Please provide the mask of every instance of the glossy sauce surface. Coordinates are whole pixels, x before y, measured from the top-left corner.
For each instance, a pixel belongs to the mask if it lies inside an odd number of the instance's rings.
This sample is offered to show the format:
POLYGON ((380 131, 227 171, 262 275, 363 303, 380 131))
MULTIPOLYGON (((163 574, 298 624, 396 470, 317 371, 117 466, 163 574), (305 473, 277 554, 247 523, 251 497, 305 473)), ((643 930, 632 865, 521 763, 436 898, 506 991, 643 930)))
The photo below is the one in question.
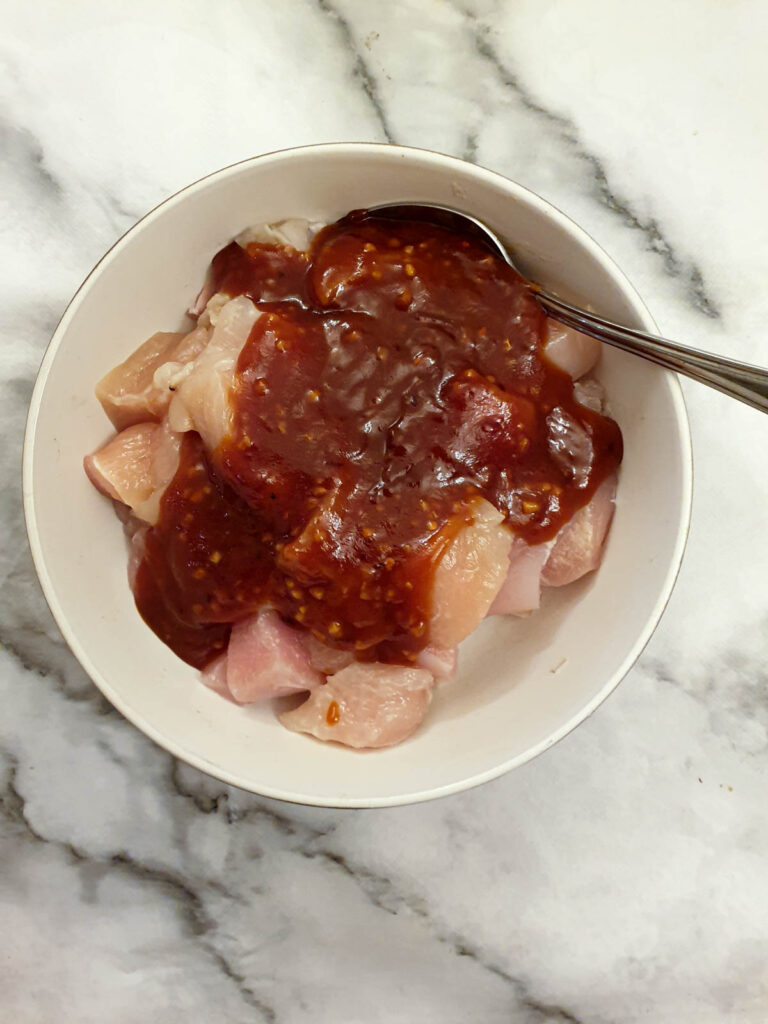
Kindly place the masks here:
POLYGON ((211 264, 215 290, 251 296, 262 311, 239 357, 233 394, 234 432, 214 453, 205 453, 197 434, 185 438, 180 468, 162 501, 160 522, 150 533, 135 589, 138 607, 152 628, 184 659, 201 667, 226 646, 229 625, 268 603, 327 643, 354 649, 358 658, 409 663, 428 642, 432 580, 436 564, 458 529, 472 521, 472 505, 482 496, 502 512, 513 532, 533 544, 552 538, 621 461, 621 434, 615 422, 577 404, 570 378, 543 358, 546 322, 526 282, 477 242, 426 224, 386 221, 355 214, 321 231, 308 256, 268 245, 226 246, 211 264))

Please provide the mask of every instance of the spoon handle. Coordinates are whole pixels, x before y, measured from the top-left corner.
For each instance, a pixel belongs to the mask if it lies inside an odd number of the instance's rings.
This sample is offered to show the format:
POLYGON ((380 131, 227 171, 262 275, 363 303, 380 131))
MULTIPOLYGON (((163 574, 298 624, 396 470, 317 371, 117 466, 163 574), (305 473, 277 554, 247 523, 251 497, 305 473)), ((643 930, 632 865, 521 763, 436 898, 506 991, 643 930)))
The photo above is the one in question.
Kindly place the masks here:
POLYGON ((537 299, 548 315, 570 327, 628 352, 641 355, 653 362, 710 386, 763 412, 768 412, 768 371, 756 366, 728 359, 674 343, 665 339, 613 323, 585 310, 575 307, 544 291, 537 291, 537 299))

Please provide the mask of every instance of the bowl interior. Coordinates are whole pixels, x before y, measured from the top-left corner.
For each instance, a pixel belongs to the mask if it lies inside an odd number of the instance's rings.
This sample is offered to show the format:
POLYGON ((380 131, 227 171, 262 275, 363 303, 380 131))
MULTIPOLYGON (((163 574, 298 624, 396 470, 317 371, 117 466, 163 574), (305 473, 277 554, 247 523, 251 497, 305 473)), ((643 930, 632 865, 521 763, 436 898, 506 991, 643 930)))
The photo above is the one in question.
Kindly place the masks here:
POLYGON ((105 695, 136 725, 175 754, 206 771, 253 792, 309 803, 373 807, 442 795, 492 777, 545 749, 583 719, 618 682, 646 642, 669 595, 682 554, 689 513, 691 473, 687 422, 677 379, 664 371, 612 349, 605 349, 599 372, 626 443, 614 522, 603 563, 594 577, 560 591, 545 591, 542 611, 527 620, 490 619, 462 645, 458 678, 439 687, 427 722, 413 738, 394 750, 360 753, 288 733, 275 720, 273 707, 237 708, 199 685, 196 672, 179 661, 145 626, 135 610, 126 577, 126 548, 112 506, 95 493, 82 472, 82 457, 108 438, 110 427, 92 392, 96 381, 154 331, 179 329, 213 253, 246 225, 293 216, 329 221, 356 207, 405 199, 446 203, 467 209, 512 241, 522 265, 541 283, 574 295, 615 320, 653 330, 653 322, 623 275, 584 232, 531 193, 490 172, 439 155, 392 147, 353 144, 302 149, 269 155, 226 169, 179 193, 136 225, 99 264, 68 308, 43 362, 30 413, 25 453, 25 503, 32 549, 47 598, 69 645, 105 695))

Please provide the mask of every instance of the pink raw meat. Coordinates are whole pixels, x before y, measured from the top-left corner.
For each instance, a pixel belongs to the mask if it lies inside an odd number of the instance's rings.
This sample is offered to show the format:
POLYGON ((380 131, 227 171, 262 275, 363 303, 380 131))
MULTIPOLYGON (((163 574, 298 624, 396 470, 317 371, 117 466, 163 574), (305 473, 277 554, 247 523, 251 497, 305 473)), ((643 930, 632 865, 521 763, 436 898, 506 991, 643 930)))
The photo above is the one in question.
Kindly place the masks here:
POLYGON ((330 677, 326 685, 314 690, 302 705, 279 716, 282 723, 292 731, 307 732, 321 740, 338 742, 355 748, 376 748, 396 745, 412 734, 422 721, 431 701, 434 684, 433 676, 424 669, 372 663, 355 663, 330 677))
POLYGON ((441 650, 451 650, 474 630, 487 613, 506 578, 512 535, 503 523, 503 516, 487 501, 480 499, 474 505, 474 522, 460 530, 440 561, 435 571, 429 639, 429 647, 441 650))
POLYGON ((489 610, 488 615, 505 614, 524 615, 539 608, 542 569, 552 548, 551 542, 531 546, 520 538, 515 538, 510 551, 509 567, 505 581, 497 594, 489 610))
POLYGON ((575 381, 593 368, 600 356, 601 344, 598 340, 581 333, 554 320, 548 318, 547 323, 548 336, 544 348, 544 354, 551 363, 568 373, 575 381))
POLYGON ((599 413, 603 413, 605 408, 605 390, 602 384, 594 378, 590 377, 584 377, 574 383, 574 396, 579 403, 587 408, 599 413))
POLYGON ((333 648, 316 639, 311 633, 305 633, 304 640, 312 668, 325 675, 335 673, 346 667, 354 661, 354 656, 351 651, 333 648))
POLYGON ((129 550, 128 577, 131 590, 133 590, 139 566, 144 558, 146 543, 146 536, 149 529, 148 525, 130 515, 128 520, 124 524, 124 530, 129 540, 129 550))
POLYGON ((165 364, 171 362, 182 365, 194 359, 207 344, 209 333, 207 329, 200 327, 187 334, 163 332, 153 335, 125 360, 101 379, 96 386, 96 395, 116 429, 121 430, 132 425, 148 421, 160 421, 167 410, 173 394, 168 387, 159 386, 154 383, 155 372, 165 364))
POLYGON ((616 489, 616 477, 612 476, 601 484, 588 504, 578 511, 557 535, 554 545, 542 573, 542 583, 547 586, 561 586, 572 582, 598 567, 601 561, 603 544, 614 512, 614 500, 616 489))
POLYGON ((244 296, 239 296, 225 304, 219 312, 209 341, 204 349, 192 363, 181 367, 177 377, 168 377, 168 384, 175 392, 169 411, 169 420, 174 430, 181 432, 192 429, 199 432, 208 450, 214 450, 231 431, 233 414, 229 399, 234 380, 236 361, 260 313, 252 301, 244 296))
POLYGON ((122 431, 95 453, 84 458, 84 468, 90 480, 99 491, 131 508, 139 519, 153 524, 158 520, 160 499, 178 467, 181 435, 171 431, 166 420, 163 424, 149 423, 136 424, 122 431))
POLYGON ((302 633, 285 623, 273 609, 266 609, 233 627, 228 648, 226 680, 230 692, 238 703, 252 703, 270 698, 314 689, 322 684, 323 676, 312 667, 302 633))
POLYGON ((182 435, 172 430, 166 418, 153 434, 151 453, 151 478, 152 490, 147 499, 133 507, 134 513, 143 520, 153 525, 158 521, 160 512, 160 502, 167 487, 175 475, 179 465, 182 435))
POLYGON ((207 665, 201 673, 202 682, 211 690, 233 703, 238 703, 233 696, 227 684, 227 654, 223 654, 207 665))
POLYGON ((152 470, 152 452, 155 435, 160 428, 156 423, 141 423, 129 427, 121 432, 94 454, 84 457, 84 469, 94 486, 103 494, 132 507, 146 500, 153 491, 152 470))
POLYGON ((270 245, 275 245, 302 252, 307 251, 314 237, 323 226, 316 222, 310 222, 303 218, 289 218, 278 222, 257 224, 247 228, 237 236, 235 240, 241 247, 246 248, 253 243, 266 243, 270 245))
POLYGON ((214 292, 214 287, 210 270, 203 285, 198 293, 193 303, 188 310, 188 314, 192 317, 196 319, 202 314, 214 292))
POLYGON ((419 654, 416 660, 418 666, 425 669, 438 679, 451 678, 456 674, 458 655, 457 647, 442 649, 428 644, 419 654))

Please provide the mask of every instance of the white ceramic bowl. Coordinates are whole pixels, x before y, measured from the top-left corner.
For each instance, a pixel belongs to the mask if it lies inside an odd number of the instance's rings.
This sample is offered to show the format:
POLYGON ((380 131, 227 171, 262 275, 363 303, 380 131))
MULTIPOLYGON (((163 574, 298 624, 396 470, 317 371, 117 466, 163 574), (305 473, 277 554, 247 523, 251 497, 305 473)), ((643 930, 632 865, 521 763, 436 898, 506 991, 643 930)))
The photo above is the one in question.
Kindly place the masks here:
POLYGON ((630 668, 659 620, 677 576, 689 523, 692 472, 688 425, 679 385, 674 375, 607 347, 599 371, 626 442, 616 512, 604 560, 596 575, 563 590, 545 591, 542 611, 527 620, 491 618, 461 647, 458 678, 440 685, 425 725, 408 742, 388 751, 356 752, 288 732, 277 723, 271 707, 239 708, 215 695, 149 631, 136 612, 126 578, 126 545, 112 507, 87 483, 81 458, 108 438, 111 429, 92 391, 96 381, 154 331, 180 329, 212 255, 246 225, 295 216, 330 222, 351 209, 396 200, 434 201, 464 208, 512 241, 521 264, 532 277, 622 323, 654 331, 654 322, 627 279, 587 234, 541 198, 498 175, 455 159, 425 151, 369 144, 338 144, 295 149, 261 156, 224 169, 180 191, 138 222, 95 267, 66 310, 43 360, 30 408, 24 455, 24 499, 31 548, 46 598, 69 646, 102 692, 128 719, 167 750, 207 773, 256 793, 309 804, 355 807, 409 803, 452 793, 493 778, 539 754, 569 732, 600 704, 630 668))

